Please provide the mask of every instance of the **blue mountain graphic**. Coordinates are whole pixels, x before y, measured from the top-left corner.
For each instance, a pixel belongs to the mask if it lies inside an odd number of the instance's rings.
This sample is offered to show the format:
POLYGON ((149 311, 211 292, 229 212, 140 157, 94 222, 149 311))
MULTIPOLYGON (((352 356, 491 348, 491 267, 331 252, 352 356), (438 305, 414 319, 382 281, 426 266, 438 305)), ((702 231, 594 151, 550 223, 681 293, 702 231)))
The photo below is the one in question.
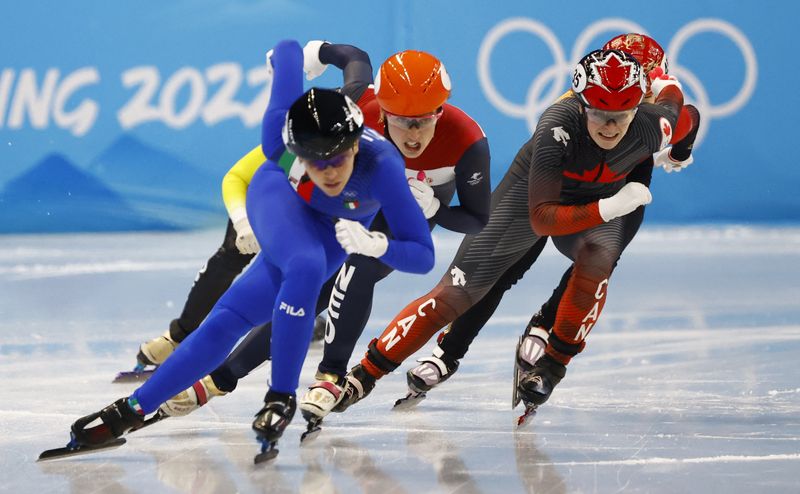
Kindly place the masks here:
POLYGON ((221 169, 218 174, 213 174, 190 164, 182 158, 147 145, 129 134, 123 134, 99 155, 89 163, 88 170, 119 194, 135 208, 149 216, 156 217, 185 228, 219 226, 226 218, 221 195, 221 181, 227 169, 221 169))
POLYGON ((0 233, 86 232, 141 230, 175 230, 177 225, 158 219, 153 219, 135 210, 118 194, 104 185, 101 181, 79 169, 60 154, 50 154, 20 176, 8 182, 0 194, 0 233))

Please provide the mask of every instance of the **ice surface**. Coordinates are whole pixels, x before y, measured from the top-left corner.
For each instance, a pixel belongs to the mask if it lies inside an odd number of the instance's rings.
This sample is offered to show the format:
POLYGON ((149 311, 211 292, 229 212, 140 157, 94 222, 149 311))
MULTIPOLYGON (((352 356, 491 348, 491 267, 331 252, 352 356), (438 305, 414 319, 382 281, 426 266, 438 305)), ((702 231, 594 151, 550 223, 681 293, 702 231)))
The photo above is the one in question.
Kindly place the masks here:
MULTIPOLYGON (((193 492, 374 492, 387 493, 450 492, 601 492, 800 492, 800 276, 800 228, 697 227, 644 229, 625 254, 611 282, 606 310, 589 338, 586 351, 573 361, 563 382, 527 428, 517 431, 513 424, 519 412, 510 410, 512 360, 517 334, 555 285, 568 262, 549 246, 533 270, 510 292, 451 380, 432 392, 413 412, 392 412, 391 404, 405 393, 405 372, 412 360, 381 381, 371 396, 345 413, 328 417, 321 435, 300 447, 303 422, 298 415, 279 445, 280 454, 274 463, 254 466, 251 459, 258 449, 249 425, 263 398, 269 366, 258 369, 233 394, 216 400, 189 417, 168 420, 131 436, 123 448, 57 462, 35 463, 40 451, 66 444, 70 422, 129 393, 134 385, 110 384, 115 372, 132 367, 138 343, 163 331, 180 310, 195 272, 219 245, 223 233, 0 236, 0 492, 193 492)), ((437 266, 427 277, 396 273, 379 285, 373 317, 357 349, 358 355, 403 305, 434 286, 460 241, 453 234, 439 234, 437 266)), ((309 384, 322 350, 313 347, 300 382, 309 384)))

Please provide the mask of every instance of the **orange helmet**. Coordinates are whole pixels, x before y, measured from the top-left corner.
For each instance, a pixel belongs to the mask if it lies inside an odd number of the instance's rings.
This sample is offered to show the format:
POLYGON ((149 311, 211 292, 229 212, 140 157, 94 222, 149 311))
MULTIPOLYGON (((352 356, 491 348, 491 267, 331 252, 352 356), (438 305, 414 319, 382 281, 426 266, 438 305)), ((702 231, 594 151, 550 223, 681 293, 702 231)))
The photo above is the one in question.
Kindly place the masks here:
POLYGON ((603 47, 604 50, 619 50, 628 53, 638 60, 645 75, 649 74, 655 67, 660 67, 664 70, 664 74, 668 72, 666 55, 663 49, 655 40, 648 36, 636 33, 629 33, 616 36, 607 42, 603 47))
POLYGON ((383 110, 396 115, 409 116, 415 116, 435 112, 448 99, 451 88, 450 79, 444 66, 437 58, 425 52, 413 50, 406 50, 393 55, 384 62, 379 69, 374 82, 374 89, 378 103, 383 110))

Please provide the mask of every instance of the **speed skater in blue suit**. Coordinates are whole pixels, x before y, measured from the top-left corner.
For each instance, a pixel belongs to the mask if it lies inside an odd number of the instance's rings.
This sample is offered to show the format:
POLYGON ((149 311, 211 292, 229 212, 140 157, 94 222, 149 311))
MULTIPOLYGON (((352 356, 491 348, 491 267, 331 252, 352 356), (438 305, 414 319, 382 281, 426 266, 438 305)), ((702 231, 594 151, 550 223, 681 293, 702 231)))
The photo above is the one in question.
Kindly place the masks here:
POLYGON ((403 160, 395 147, 376 132, 363 126, 363 114, 354 102, 337 91, 315 88, 303 93, 303 53, 297 41, 278 42, 268 59, 274 74, 271 95, 262 125, 262 148, 267 159, 254 176, 247 194, 247 213, 262 251, 251 266, 222 296, 200 327, 192 333, 140 388, 97 413, 81 418, 71 427, 76 447, 102 445, 144 425, 146 415, 155 412, 159 405, 220 365, 239 339, 253 327, 271 321, 273 325, 272 348, 273 360, 271 385, 253 424, 258 439, 271 448, 277 442, 296 411, 295 390, 312 335, 317 297, 324 281, 334 274, 350 253, 374 257, 395 269, 413 273, 427 273, 434 265, 434 250, 427 223, 406 183, 403 160), (393 234, 393 238, 366 228, 381 209, 393 234), (298 158, 290 168, 282 158, 287 151, 298 158))

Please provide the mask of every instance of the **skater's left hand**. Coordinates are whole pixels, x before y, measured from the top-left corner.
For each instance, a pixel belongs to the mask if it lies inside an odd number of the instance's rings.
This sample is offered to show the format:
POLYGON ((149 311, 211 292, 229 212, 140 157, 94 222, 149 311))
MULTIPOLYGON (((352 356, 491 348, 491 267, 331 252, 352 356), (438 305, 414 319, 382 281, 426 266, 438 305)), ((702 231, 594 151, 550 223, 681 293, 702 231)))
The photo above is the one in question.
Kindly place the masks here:
POLYGON ((651 89, 653 94, 653 98, 656 98, 663 89, 669 86, 675 86, 682 91, 682 84, 673 76, 667 75, 661 67, 656 67, 647 74, 651 82, 651 89))
POLYGON ((670 156, 671 147, 668 147, 654 154, 654 165, 657 167, 662 167, 666 173, 679 172, 688 166, 693 163, 693 157, 690 155, 686 160, 682 161, 675 160, 670 156))
POLYGON ((325 41, 315 40, 311 40, 303 47, 304 61, 303 69, 307 80, 310 81, 322 75, 329 65, 320 62, 319 55, 320 48, 325 44, 329 43, 325 41))

